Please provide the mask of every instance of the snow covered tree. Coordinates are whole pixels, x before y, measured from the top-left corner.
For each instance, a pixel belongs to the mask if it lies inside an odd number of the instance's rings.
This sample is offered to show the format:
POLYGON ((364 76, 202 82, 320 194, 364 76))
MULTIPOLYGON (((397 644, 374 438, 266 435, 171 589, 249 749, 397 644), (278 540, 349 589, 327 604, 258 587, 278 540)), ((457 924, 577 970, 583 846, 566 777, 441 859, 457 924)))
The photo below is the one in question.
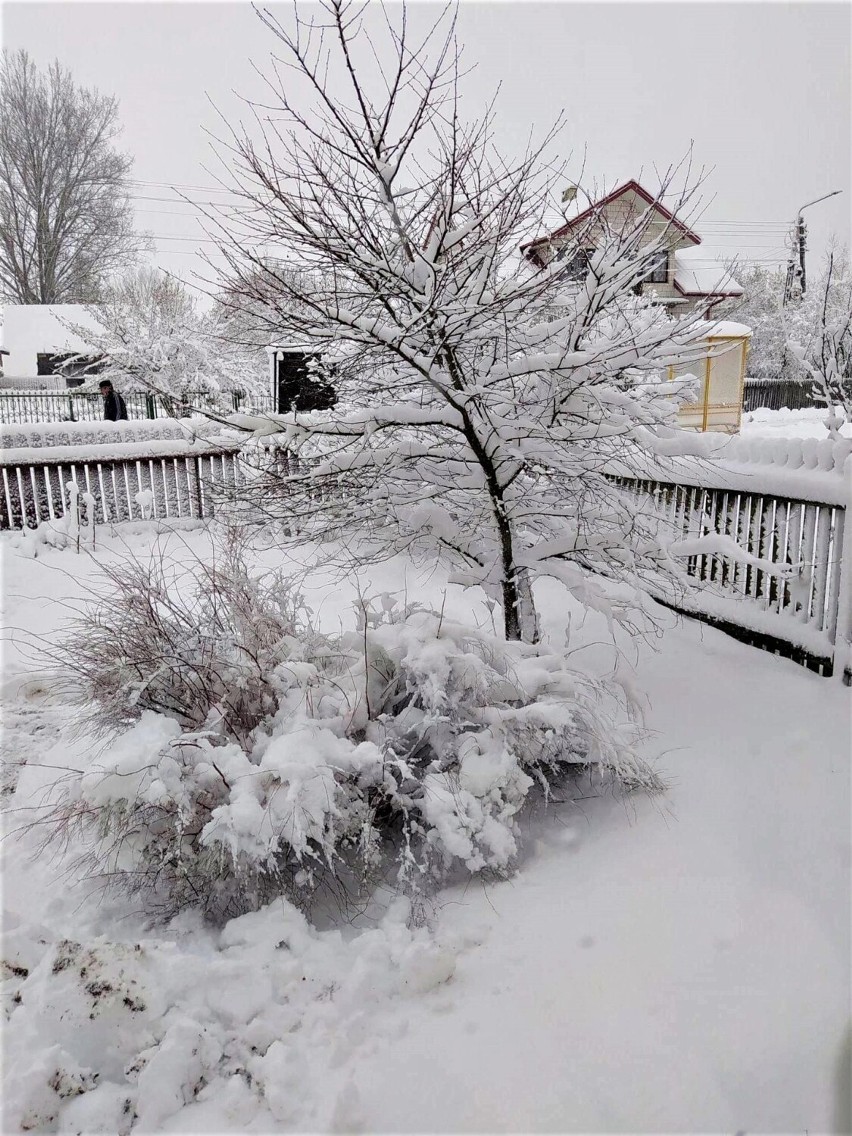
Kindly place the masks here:
MULTIPOLYGON (((280 311, 280 305, 271 304, 266 296, 266 280, 263 273, 257 272, 254 278, 251 299, 243 294, 235 296, 227 285, 222 289, 220 280, 213 296, 214 301, 211 316, 216 320, 219 337, 227 343, 231 351, 240 354, 266 355, 267 349, 292 346, 295 333, 290 319, 280 311)), ((298 351, 286 375, 279 373, 274 384, 277 403, 282 409, 297 408, 301 410, 327 408, 335 404, 336 398, 330 375, 325 371, 318 356, 311 352, 304 353, 298 351)), ((275 272, 291 276, 300 291, 313 291, 317 284, 308 272, 279 261, 274 264, 275 272)))
POLYGON ((90 354, 99 358, 96 380, 110 379, 119 390, 145 390, 159 395, 178 408, 203 395, 206 401, 217 404, 222 392, 234 389, 257 390, 265 384, 265 358, 260 351, 239 347, 226 338, 216 314, 201 314, 195 300, 181 282, 147 266, 123 276, 108 289, 102 301, 86 307, 96 326, 68 325, 86 342, 90 354))
MULTIPOLYGON (((294 334, 298 335, 292 324, 289 313, 282 309, 280 289, 270 285, 270 276, 274 281, 284 276, 290 279, 297 293, 310 293, 321 285, 314 274, 280 259, 265 257, 253 273, 247 269, 252 278, 249 288, 244 283, 236 289, 232 281, 211 280, 212 309, 223 335, 238 346, 263 350, 270 345, 287 342, 294 334)), ((304 316, 308 313, 304 309, 300 314, 304 316)))
MULTIPOLYGON (((652 207, 614 223, 598 212, 577 236, 578 248, 593 229, 597 243, 584 280, 567 279, 561 259, 536 270, 518 254, 522 240, 541 234, 565 175, 547 157, 557 129, 517 159, 504 160, 492 145, 493 106, 471 126, 460 119, 459 57, 448 12, 415 44, 403 9, 397 27, 384 15, 389 64, 377 70, 375 44, 363 30, 364 7, 330 0, 315 18, 296 13, 291 31, 266 10, 258 13, 286 55, 272 64, 266 103, 255 108, 258 135, 235 130, 222 157, 234 168, 241 200, 238 210, 219 214, 220 246, 229 263, 229 294, 337 365, 335 380, 344 412, 257 422, 260 433, 285 430, 287 447, 303 461, 255 481, 255 501, 265 515, 299 516, 314 536, 368 535, 368 543, 343 541, 356 558, 426 549, 455 563, 459 582, 481 585, 502 606, 505 637, 535 642, 539 632, 531 584, 536 575, 554 576, 585 602, 618 617, 631 601, 637 571, 665 558, 653 533, 604 473, 609 457, 659 445, 691 383, 663 381, 667 364, 696 357, 696 313, 675 321, 635 295, 652 259, 672 238, 652 207), (598 583, 601 575, 626 585, 614 604, 598 583), (282 249, 284 265, 257 250, 282 249), (287 266, 303 265, 309 288, 287 266)), ((696 182, 686 161, 661 179, 660 197, 681 218, 694 200, 696 182)))
POLYGON ((817 288, 806 294, 807 304, 793 310, 793 316, 787 324, 789 350, 805 373, 813 381, 815 397, 827 407, 826 427, 833 437, 837 435, 844 420, 852 421, 852 280, 848 260, 831 251, 828 256, 825 270, 817 288), (838 408, 843 410, 843 418, 837 415, 838 408))
POLYGON ((830 322, 834 315, 841 316, 849 307, 850 277, 847 250, 831 246, 817 278, 804 296, 785 307, 783 303, 785 280, 785 272, 779 269, 769 270, 759 266, 739 275, 744 291, 742 299, 728 302, 718 310, 726 316, 743 322, 752 328, 748 361, 748 374, 755 378, 784 378, 809 383, 810 372, 796 363, 795 353, 790 350, 791 341, 803 346, 810 344, 820 353, 818 345, 826 319, 830 322))
POLYGON ((748 376, 760 379, 774 379, 780 377, 785 367, 789 370, 789 359, 785 364, 786 340, 782 316, 785 275, 782 269, 769 269, 756 265, 750 270, 736 274, 743 287, 743 296, 739 299, 725 302, 719 309, 725 316, 744 323, 752 328, 748 359, 748 376))
POLYGON ((117 100, 94 90, 76 86, 70 73, 56 61, 44 72, 40 72, 26 51, 4 52, 0 67, 0 295, 17 304, 85 303, 98 297, 106 278, 133 262, 145 243, 133 230, 133 211, 125 185, 133 162, 113 146, 119 131, 117 100))

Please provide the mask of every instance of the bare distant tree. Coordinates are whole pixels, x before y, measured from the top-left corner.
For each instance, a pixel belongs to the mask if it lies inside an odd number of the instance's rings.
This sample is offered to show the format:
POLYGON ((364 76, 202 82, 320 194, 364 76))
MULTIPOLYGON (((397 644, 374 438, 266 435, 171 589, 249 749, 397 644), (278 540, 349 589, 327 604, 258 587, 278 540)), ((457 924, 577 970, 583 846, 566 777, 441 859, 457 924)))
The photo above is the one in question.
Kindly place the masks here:
POLYGON ((831 436, 836 438, 844 421, 852 421, 852 277, 847 256, 831 250, 828 254, 825 271, 819 286, 807 298, 810 318, 803 318, 802 309, 808 310, 805 304, 786 323, 788 349, 804 371, 813 381, 813 395, 817 401, 825 404, 828 413, 824 423, 831 436))
POLYGON ((0 292, 5 300, 23 304, 90 302, 97 299, 104 280, 133 261, 144 242, 134 231, 132 210, 125 183, 133 162, 112 145, 119 132, 117 99, 75 85, 71 74, 56 61, 44 72, 39 71, 26 51, 4 52, 0 69, 0 292))

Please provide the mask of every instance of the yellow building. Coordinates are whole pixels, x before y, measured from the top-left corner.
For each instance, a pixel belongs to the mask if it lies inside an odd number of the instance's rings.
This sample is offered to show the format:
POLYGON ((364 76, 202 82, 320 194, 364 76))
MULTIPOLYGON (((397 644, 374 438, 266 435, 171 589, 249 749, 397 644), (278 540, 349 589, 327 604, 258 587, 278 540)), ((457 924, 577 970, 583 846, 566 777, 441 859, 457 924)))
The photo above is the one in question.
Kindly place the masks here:
POLYGON ((704 321, 695 325, 696 345, 701 347, 703 357, 697 361, 669 368, 668 379, 674 379, 690 373, 699 378, 698 400, 681 407, 678 414, 679 425, 685 428, 732 433, 738 433, 741 422, 747 354, 752 330, 746 325, 730 321, 704 321))

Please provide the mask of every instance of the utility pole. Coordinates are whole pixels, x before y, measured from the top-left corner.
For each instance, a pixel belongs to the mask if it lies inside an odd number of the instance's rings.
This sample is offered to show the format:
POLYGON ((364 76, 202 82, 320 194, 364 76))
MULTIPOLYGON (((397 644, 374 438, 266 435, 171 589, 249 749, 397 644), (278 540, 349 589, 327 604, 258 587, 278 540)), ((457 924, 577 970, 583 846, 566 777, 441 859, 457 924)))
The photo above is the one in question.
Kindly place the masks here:
POLYGON ((807 230, 802 215, 804 209, 838 194, 843 190, 836 190, 805 204, 799 208, 791 237, 791 247, 788 262, 783 301, 783 306, 787 306, 790 301, 794 299, 799 300, 806 293, 806 262, 805 258, 807 230))

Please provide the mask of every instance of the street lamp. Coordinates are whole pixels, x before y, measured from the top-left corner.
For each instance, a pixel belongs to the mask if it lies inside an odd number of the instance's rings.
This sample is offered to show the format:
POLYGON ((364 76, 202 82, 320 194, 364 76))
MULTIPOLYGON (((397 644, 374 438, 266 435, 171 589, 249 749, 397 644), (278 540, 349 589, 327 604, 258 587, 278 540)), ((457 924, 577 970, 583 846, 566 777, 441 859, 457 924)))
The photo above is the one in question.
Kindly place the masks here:
POLYGON ((803 211, 808 207, 841 193, 843 190, 836 190, 811 201, 799 208, 795 225, 790 256, 788 263, 783 302, 785 307, 793 295, 794 287, 797 281, 799 286, 799 296, 804 296, 806 289, 805 252, 806 248, 806 229, 802 216, 803 211), (798 248, 798 266, 796 262, 796 254, 798 248))

